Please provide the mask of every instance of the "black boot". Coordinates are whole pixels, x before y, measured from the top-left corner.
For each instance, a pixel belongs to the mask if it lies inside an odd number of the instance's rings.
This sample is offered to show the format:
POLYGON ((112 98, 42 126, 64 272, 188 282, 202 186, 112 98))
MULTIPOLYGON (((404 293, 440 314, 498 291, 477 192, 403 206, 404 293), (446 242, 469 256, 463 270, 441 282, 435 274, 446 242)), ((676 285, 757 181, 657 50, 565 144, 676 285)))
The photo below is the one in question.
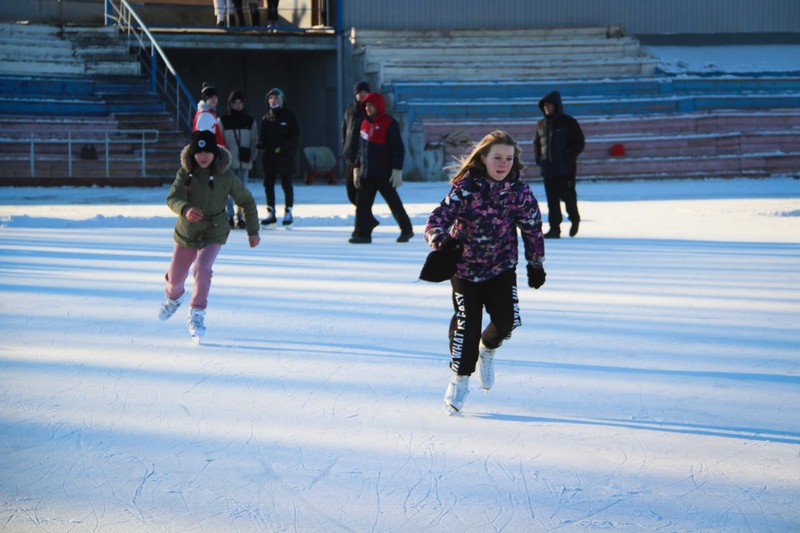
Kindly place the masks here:
POLYGON ((571 227, 569 233, 570 237, 573 237, 577 235, 579 229, 580 219, 575 219, 577 220, 572 221, 571 227))
POLYGON ((544 233, 543 237, 546 239, 556 239, 560 238, 560 229, 556 227, 551 227, 549 231, 545 233, 544 233))

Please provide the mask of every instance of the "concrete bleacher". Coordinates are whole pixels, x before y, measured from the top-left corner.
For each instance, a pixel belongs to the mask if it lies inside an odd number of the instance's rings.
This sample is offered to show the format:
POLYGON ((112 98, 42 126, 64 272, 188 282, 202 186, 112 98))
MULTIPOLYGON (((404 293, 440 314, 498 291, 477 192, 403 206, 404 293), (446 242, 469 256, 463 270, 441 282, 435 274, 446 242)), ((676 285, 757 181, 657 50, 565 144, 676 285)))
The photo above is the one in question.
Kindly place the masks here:
MULTIPOLYGON (((592 116, 578 117, 586 138, 586 147, 578 162, 578 174, 580 179, 612 179, 701 177, 710 176, 760 176, 797 173, 800 168, 800 108, 758 111, 719 110, 665 115, 592 116), (622 144, 626 154, 621 157, 611 156, 611 147, 622 144)), ((527 177, 538 177, 538 170, 533 159, 533 135, 536 119, 519 120, 476 121, 430 119, 416 125, 414 135, 426 138, 425 155, 421 167, 430 170, 429 179, 446 179, 446 167, 469 150, 470 145, 491 129, 500 128, 509 132, 521 145, 523 162, 529 167, 526 172, 527 177)))
POLYGON ((0 24, 0 118, 6 125, 0 137, 0 185, 57 185, 70 184, 157 185, 173 181, 177 163, 177 154, 185 143, 185 137, 149 85, 149 80, 139 73, 140 66, 109 29, 92 27, 60 28, 43 25, 11 24, 0 24), (81 159, 81 152, 85 145, 94 145, 98 159, 81 159), (31 151, 35 157, 31 166, 31 151), (21 54, 26 46, 29 52, 21 54))
POLYGON ((381 31, 354 29, 350 35, 357 76, 367 80, 387 96, 388 109, 399 122, 408 148, 404 171, 410 179, 439 180, 448 178, 447 166, 487 132, 497 128, 509 130, 522 145, 530 177, 538 177, 538 171, 530 158, 534 124, 542 116, 538 106, 539 98, 555 89, 561 93, 566 112, 579 119, 587 136, 587 148, 579 160, 579 178, 610 178, 797 174, 800 167, 800 125, 796 122, 800 107, 800 73, 760 75, 696 76, 666 76, 656 71, 657 60, 643 54, 635 37, 625 35, 622 26, 589 28, 551 28, 497 31, 381 31), (622 158, 610 155, 610 146, 621 143, 626 151, 622 158))
POLYGON ((609 26, 573 28, 540 28, 505 30, 417 30, 397 31, 352 29, 350 39, 358 76, 380 87, 400 81, 462 80, 481 79, 524 80, 545 77, 555 77, 561 79, 582 78, 600 78, 608 76, 647 76, 655 71, 656 62, 642 53, 636 38, 625 36, 622 26, 609 26))

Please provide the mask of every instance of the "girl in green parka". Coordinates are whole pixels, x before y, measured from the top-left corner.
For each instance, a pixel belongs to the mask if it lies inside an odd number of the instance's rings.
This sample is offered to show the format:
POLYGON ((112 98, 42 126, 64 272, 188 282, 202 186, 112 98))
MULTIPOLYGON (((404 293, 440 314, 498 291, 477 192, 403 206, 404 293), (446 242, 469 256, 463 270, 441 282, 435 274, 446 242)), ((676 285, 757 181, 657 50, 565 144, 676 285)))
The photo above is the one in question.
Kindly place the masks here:
POLYGON ((231 156, 225 148, 217 145, 215 135, 208 131, 195 131, 191 135, 189 144, 181 152, 181 165, 167 197, 167 206, 178 215, 174 230, 175 243, 171 262, 165 276, 166 284, 166 301, 161 305, 159 319, 166 320, 175 313, 185 292, 185 282, 193 263, 194 289, 190 303, 189 330, 196 343, 205 334, 204 317, 212 276, 212 267, 221 248, 226 242, 230 231, 226 213, 226 199, 230 195, 236 204, 243 209, 250 248, 256 247, 260 242, 258 217, 256 203, 250 192, 229 168, 231 156))

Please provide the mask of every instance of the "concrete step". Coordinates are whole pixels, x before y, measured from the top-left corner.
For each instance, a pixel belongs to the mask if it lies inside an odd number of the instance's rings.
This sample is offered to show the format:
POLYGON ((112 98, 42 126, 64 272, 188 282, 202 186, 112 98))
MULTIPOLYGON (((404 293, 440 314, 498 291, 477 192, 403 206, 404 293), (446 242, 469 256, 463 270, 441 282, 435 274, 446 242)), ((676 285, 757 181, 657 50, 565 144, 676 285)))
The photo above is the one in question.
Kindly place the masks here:
POLYGON ((610 25, 609 26, 559 27, 491 30, 483 29, 478 31, 472 30, 383 30, 352 28, 349 36, 351 44, 382 45, 395 42, 405 43, 432 41, 445 45, 454 43, 475 42, 503 42, 510 44, 519 42, 542 41, 550 39, 560 40, 571 39, 602 39, 622 37, 624 33, 623 25, 610 25))
POLYGON ((365 74, 375 76, 378 86, 388 85, 396 81, 421 80, 461 80, 474 78, 478 72, 484 77, 507 81, 518 81, 542 79, 586 79, 610 77, 652 76, 655 72, 657 61, 645 58, 617 58, 619 59, 575 60, 565 60, 557 62, 539 61, 526 61, 510 62, 496 61, 491 64, 468 62, 450 63, 442 61, 420 63, 412 61, 388 61, 371 70, 364 70, 365 74))
POLYGON ((597 80, 588 81, 582 80, 493 81, 489 82, 467 81, 399 81, 383 88, 393 102, 401 103, 419 100, 430 101, 458 101, 493 98, 505 101, 513 99, 535 99, 557 89, 566 103, 582 98, 595 99, 603 98, 624 99, 655 96, 663 97, 702 94, 783 93, 800 92, 800 76, 754 76, 750 77, 732 76, 709 78, 683 78, 663 77, 597 80))
MULTIPOLYGON (((712 133, 721 134, 733 132, 786 131, 800 132, 800 110, 766 109, 757 111, 709 111, 683 114, 638 116, 633 115, 621 116, 606 116, 578 117, 582 129, 587 139, 602 138, 617 138, 634 136, 665 136, 692 135, 712 133)), ((493 129, 502 129, 508 132, 519 141, 532 138, 534 129, 539 117, 532 115, 530 119, 522 120, 495 121, 487 120, 446 120, 426 119, 414 125, 411 130, 414 135, 422 134, 426 143, 437 143, 454 132, 465 132, 475 141, 493 129)))

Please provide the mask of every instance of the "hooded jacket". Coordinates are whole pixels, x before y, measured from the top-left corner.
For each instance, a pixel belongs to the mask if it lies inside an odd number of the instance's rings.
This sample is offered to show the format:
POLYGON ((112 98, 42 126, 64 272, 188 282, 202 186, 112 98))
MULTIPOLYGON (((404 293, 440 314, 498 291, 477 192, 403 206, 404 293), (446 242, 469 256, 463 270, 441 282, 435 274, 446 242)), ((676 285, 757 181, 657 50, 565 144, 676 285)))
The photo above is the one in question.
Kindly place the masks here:
POLYGON ((394 169, 402 169, 404 160, 404 147, 397 121, 385 113, 385 98, 378 93, 370 93, 364 99, 361 106, 364 119, 361 124, 359 150, 354 166, 359 168, 359 177, 367 179, 388 179, 394 169), (377 115, 371 118, 367 116, 366 106, 369 102, 376 106, 377 115))
POLYGON ((232 196, 236 204, 242 207, 248 235, 257 235, 259 231, 259 224, 256 203, 248 188, 229 170, 230 154, 224 147, 219 147, 220 154, 207 169, 199 168, 190 152, 190 146, 186 146, 181 153, 181 166, 169 191, 166 202, 169 208, 178 215, 174 230, 174 241, 183 247, 199 249, 213 243, 220 244, 226 243, 230 228, 225 208, 228 195, 232 196), (202 210, 205 215, 201 222, 191 223, 183 214, 191 207, 196 207, 202 210))
POLYGON ((541 175, 546 178, 557 177, 563 177, 574 178, 576 174, 576 163, 578 155, 583 151, 585 144, 585 138, 578 122, 572 117, 564 113, 560 93, 553 91, 542 98, 539 102, 539 108, 544 114, 544 102, 552 102, 555 106, 555 110, 552 116, 540 119, 537 124, 534 135, 534 152, 536 164, 540 167, 541 175))
POLYGON ((452 184, 450 192, 430 214, 425 230, 425 240, 436 249, 449 235, 458 240, 463 244, 463 253, 458 261, 455 276, 473 282, 487 281, 509 270, 515 270, 518 262, 518 228, 521 234, 527 263, 534 266, 541 265, 544 259, 544 246, 541 217, 538 204, 528 185, 521 180, 516 170, 500 183, 483 175, 472 173, 452 184))
POLYGON ((230 112, 219 119, 222 124, 225 147, 229 150, 231 157, 231 162, 230 167, 235 170, 240 169, 248 170, 252 168, 252 164, 257 155, 258 131, 258 127, 256 121, 253 117, 246 113, 246 104, 242 111, 236 111, 230 108, 231 99, 229 98, 228 103, 230 112), (250 149, 251 153, 251 157, 249 161, 243 163, 240 158, 240 147, 250 149))

